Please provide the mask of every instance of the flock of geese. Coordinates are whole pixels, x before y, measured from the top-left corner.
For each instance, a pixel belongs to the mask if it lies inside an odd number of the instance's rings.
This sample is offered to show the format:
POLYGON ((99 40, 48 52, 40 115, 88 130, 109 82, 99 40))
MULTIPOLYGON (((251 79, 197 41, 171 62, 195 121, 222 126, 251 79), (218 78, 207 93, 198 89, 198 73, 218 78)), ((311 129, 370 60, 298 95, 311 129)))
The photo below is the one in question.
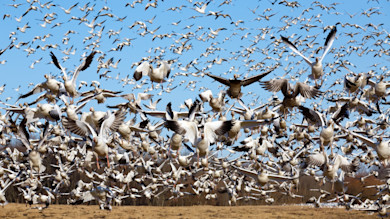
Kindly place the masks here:
MULTIPOLYGON (((227 77, 210 72, 210 66, 229 61, 218 57, 205 67, 193 60, 186 66, 181 66, 182 74, 174 68, 178 61, 157 56, 153 59, 145 58, 134 64, 133 73, 119 81, 134 89, 152 84, 144 93, 104 89, 100 81, 81 81, 78 77, 97 65, 99 78, 110 79, 109 70, 101 74, 100 69, 116 68, 113 57, 104 63, 105 53, 99 49, 99 40, 88 45, 79 65, 70 71, 63 67, 66 57, 59 58, 54 46, 44 54, 51 61, 47 67, 56 74, 45 74, 43 82, 34 85, 31 90, 20 95, 14 104, 9 103, 9 98, 1 102, 0 129, 0 204, 7 204, 7 191, 11 188, 23 197, 25 202, 42 210, 58 200, 65 200, 69 204, 80 204, 95 200, 102 209, 111 209, 113 204, 119 205, 126 199, 146 198, 150 200, 165 197, 176 200, 188 196, 218 199, 221 194, 228 194, 230 206, 249 200, 262 200, 269 204, 275 203, 275 193, 303 200, 298 190, 301 178, 306 175, 314 178, 320 187, 329 181, 333 185, 330 191, 320 189, 307 201, 321 207, 321 199, 352 209, 373 211, 386 216, 390 175, 385 171, 390 159, 389 112, 387 98, 389 94, 388 70, 380 74, 374 70, 357 74, 350 70, 354 65, 346 61, 335 60, 343 56, 332 51, 333 43, 345 36, 339 30, 348 24, 339 22, 324 29, 323 35, 327 36, 315 52, 324 51, 320 57, 313 58, 303 55, 302 43, 291 42, 293 37, 273 36, 273 47, 282 48, 281 59, 269 58, 274 63, 269 65, 258 64, 249 68, 262 72, 251 76, 243 76, 230 71, 227 77), (173 79, 180 80, 179 76, 190 77, 189 68, 197 71, 192 76, 200 78, 197 83, 211 88, 200 89, 182 103, 172 96, 165 98, 172 90, 173 79), (369 175, 381 179, 384 184, 365 186, 377 189, 376 199, 371 200, 358 194, 349 194, 346 177, 358 178, 363 182, 369 175), (288 57, 300 56, 310 67, 307 79, 302 81, 304 70, 290 78, 285 75, 273 78, 269 75, 278 75, 283 71, 292 72, 293 67, 283 68, 288 61, 286 52, 290 52, 288 57), (269 98, 265 101, 249 101, 247 97, 252 93, 269 98), (326 81, 335 76, 335 83, 328 87, 326 81), (366 169, 367 175, 357 175, 361 169, 366 169), (342 85, 342 90, 330 89, 342 85), (173 107, 178 104, 182 104, 178 110, 173 107), (333 69, 338 74, 331 77, 333 69), (121 101, 113 105, 111 100, 121 101), (332 64, 323 65, 324 60, 332 64)), ((98 28, 102 31, 105 23, 96 24, 98 17, 116 18, 118 23, 126 19, 115 17, 105 5, 92 21, 75 17, 71 19, 86 23, 94 35, 98 28)), ((194 11, 203 16, 213 16, 217 19, 232 19, 231 15, 206 10, 212 4, 188 1, 194 11)), ((18 20, 42 8, 59 7, 53 3, 27 0, 29 8, 18 20)), ((188 40, 197 38, 193 32, 180 36, 181 47, 171 49, 176 55, 190 50, 188 40)), ((17 43, 16 33, 10 33, 11 44, 0 52, 1 58, 24 45, 17 43)), ((87 15, 95 10, 90 2, 81 8, 77 3, 68 9, 62 8, 64 14, 71 14, 78 8, 87 15)), ((145 4, 145 11, 165 3, 158 1, 135 1, 124 6, 134 8, 138 4, 145 4)), ((153 39, 168 37, 146 28, 145 22, 137 21, 130 28, 137 26, 147 32, 139 35, 153 34, 153 39)), ((388 48, 390 35, 384 30, 377 38, 381 38, 382 49, 388 48)), ((272 6, 298 8, 297 2, 275 1, 272 6)), ((224 27, 210 33, 205 41, 215 39, 224 27)), ((314 1, 313 6, 331 11, 337 4, 328 7, 314 1)), ((247 57, 256 51, 249 47, 238 56, 247 57)), ((125 40, 110 52, 122 50, 130 40, 125 40)), ((58 16, 49 14, 43 19, 48 25, 58 16)), ((272 18, 266 10, 257 20, 268 20, 272 18)), ((378 10, 372 9, 361 14, 368 17, 378 10)), ((167 9, 171 11, 182 10, 182 6, 167 9)), ((307 67, 298 61, 296 69, 307 67)), ((17 31, 27 32, 28 24, 17 31)), ((219 7, 231 4, 231 1, 224 1, 219 7)), ((109 37, 120 34, 110 30, 109 37)), ((388 55, 384 49, 375 54, 388 55)), ((33 47, 24 49, 30 55, 33 47)), ((231 22, 236 27, 244 22, 231 22)), ((263 33, 253 39, 259 41, 263 33)), ((201 58, 207 58, 208 54, 202 54, 201 58)), ((0 87, 2 94, 6 85, 0 87)), ((16 8, 21 5, 9 5, 16 8)))

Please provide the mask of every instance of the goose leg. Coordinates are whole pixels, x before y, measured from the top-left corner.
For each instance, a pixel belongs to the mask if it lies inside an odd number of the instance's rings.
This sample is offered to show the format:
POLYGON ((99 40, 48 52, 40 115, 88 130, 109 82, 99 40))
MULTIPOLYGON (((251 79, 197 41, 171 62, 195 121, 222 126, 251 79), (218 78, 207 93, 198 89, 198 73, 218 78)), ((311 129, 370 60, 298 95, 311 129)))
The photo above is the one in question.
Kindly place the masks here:
POLYGON ((98 161, 98 156, 96 156, 96 160, 97 168, 100 169, 99 160, 98 161))
POLYGON ((197 152, 197 168, 199 169, 200 166, 199 161, 199 152, 197 152))
POLYGON ((107 162, 108 168, 110 168, 110 166, 108 154, 106 154, 107 162))

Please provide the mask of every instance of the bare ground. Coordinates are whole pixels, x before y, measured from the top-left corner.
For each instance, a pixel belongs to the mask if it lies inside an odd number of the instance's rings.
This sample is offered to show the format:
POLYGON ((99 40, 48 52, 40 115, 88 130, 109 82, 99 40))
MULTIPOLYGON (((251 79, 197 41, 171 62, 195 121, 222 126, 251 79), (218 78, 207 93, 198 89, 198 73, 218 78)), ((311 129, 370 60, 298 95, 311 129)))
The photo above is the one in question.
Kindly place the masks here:
POLYGON ((0 210, 0 218, 90 218, 144 218, 300 218, 316 218, 314 219, 325 218, 329 219, 332 218, 373 218, 377 216, 368 213, 354 210, 350 211, 340 208, 322 208, 318 209, 305 206, 237 206, 231 207, 209 206, 172 207, 138 206, 129 206, 113 207, 112 211, 107 211, 99 210, 98 206, 94 205, 89 206, 85 205, 72 206, 68 205, 52 205, 47 209, 40 212, 36 209, 32 209, 22 204, 9 204, 0 210))

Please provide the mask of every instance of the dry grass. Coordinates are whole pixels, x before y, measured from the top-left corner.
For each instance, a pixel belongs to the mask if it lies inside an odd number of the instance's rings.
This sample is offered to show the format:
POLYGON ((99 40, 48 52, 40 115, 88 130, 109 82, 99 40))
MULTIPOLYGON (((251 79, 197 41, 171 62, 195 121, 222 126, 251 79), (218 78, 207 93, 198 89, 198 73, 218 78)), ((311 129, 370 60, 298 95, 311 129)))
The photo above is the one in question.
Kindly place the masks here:
POLYGON ((87 206, 87 205, 72 206, 66 205, 52 205, 41 213, 36 209, 31 209, 22 204, 7 204, 0 212, 0 218, 89 218, 177 218, 301 218, 328 218, 326 219, 335 218, 373 218, 375 215, 370 215, 365 212, 355 211, 348 211, 342 208, 322 208, 318 209, 305 206, 237 206, 233 207, 221 206, 207 206, 171 207, 141 206, 124 206, 118 207, 114 206, 112 211, 107 211, 99 210, 98 206, 94 205, 87 206))

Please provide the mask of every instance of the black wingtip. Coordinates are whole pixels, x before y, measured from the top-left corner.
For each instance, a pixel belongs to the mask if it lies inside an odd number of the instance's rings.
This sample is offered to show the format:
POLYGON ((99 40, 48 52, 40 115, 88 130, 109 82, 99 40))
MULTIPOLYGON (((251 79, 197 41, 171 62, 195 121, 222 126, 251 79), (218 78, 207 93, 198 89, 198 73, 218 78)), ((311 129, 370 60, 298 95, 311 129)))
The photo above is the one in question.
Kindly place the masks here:
POLYGON ((171 107, 172 104, 173 103, 169 102, 166 107, 166 110, 171 120, 172 118, 173 120, 174 114, 172 110, 172 105, 171 107))
POLYGON ((85 61, 85 63, 80 70, 81 71, 83 71, 90 67, 91 64, 93 60, 94 56, 97 52, 96 51, 92 51, 88 56, 85 61))
POLYGON ((54 53, 51 51, 50 52, 50 56, 54 64, 58 69, 62 70, 58 60, 54 53))

